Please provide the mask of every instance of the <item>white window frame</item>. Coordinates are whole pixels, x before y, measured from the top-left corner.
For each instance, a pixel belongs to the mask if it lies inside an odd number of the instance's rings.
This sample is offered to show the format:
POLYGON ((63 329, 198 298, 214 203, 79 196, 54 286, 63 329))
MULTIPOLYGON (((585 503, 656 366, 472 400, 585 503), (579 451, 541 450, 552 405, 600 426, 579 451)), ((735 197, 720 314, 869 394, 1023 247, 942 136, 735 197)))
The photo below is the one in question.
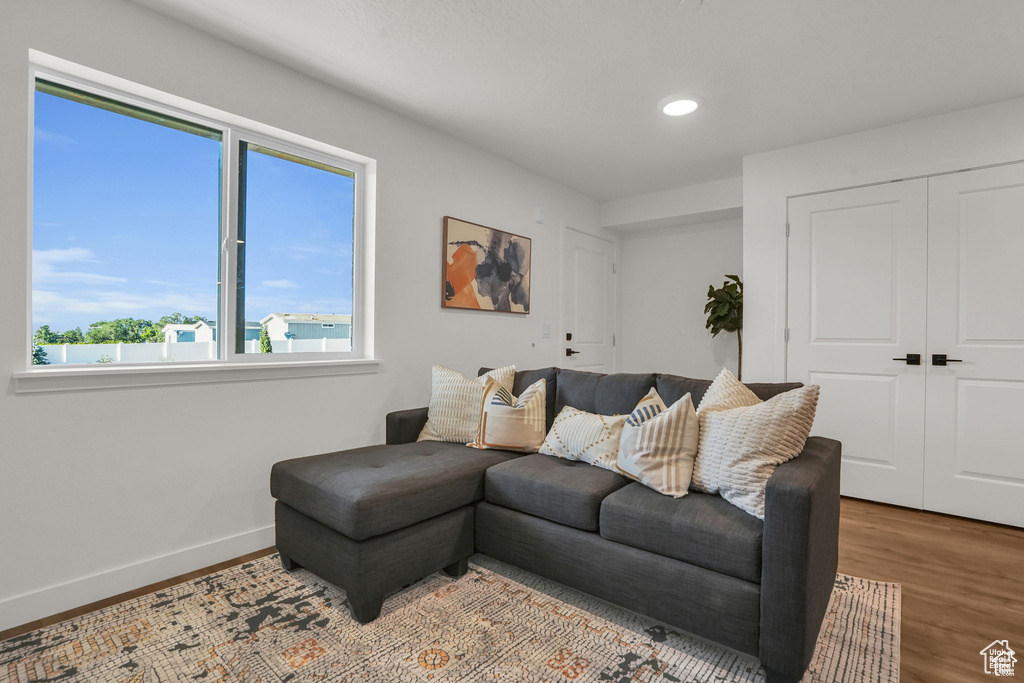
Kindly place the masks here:
POLYGON ((219 309, 218 360, 199 361, 41 366, 31 366, 32 294, 32 211, 33 145, 29 144, 28 254, 26 362, 26 371, 13 373, 18 392, 26 392, 241 380, 280 377, 376 372, 380 363, 373 358, 373 239, 375 208, 376 161, 371 158, 112 76, 30 49, 29 82, 29 121, 30 141, 34 139, 34 92, 38 78, 220 131, 222 135, 221 237, 219 309), (237 267, 239 148, 242 141, 280 151, 354 173, 352 332, 351 352, 311 352, 266 354, 234 352, 237 294, 235 283, 237 267))
MULTIPOLYGON (((302 352, 283 354, 236 353, 234 345, 228 342, 228 335, 220 334, 221 357, 230 362, 258 363, 279 361, 281 355, 299 360, 363 358, 363 342, 356 325, 362 325, 363 315, 362 299, 358 292, 363 281, 363 256, 362 252, 363 214, 362 184, 365 173, 364 166, 333 154, 326 154, 310 147, 295 145, 283 140, 239 128, 229 128, 224 134, 230 138, 231 151, 224 151, 225 167, 232 169, 228 204, 225 213, 229 213, 227 237, 222 245, 222 257, 228 265, 226 271, 232 274, 237 273, 239 155, 241 142, 269 148, 354 173, 353 255, 352 328, 358 333, 352 337, 352 350, 348 352, 302 352)), ((237 311, 236 289, 223 287, 221 304, 225 319, 231 321, 233 333, 237 311)))

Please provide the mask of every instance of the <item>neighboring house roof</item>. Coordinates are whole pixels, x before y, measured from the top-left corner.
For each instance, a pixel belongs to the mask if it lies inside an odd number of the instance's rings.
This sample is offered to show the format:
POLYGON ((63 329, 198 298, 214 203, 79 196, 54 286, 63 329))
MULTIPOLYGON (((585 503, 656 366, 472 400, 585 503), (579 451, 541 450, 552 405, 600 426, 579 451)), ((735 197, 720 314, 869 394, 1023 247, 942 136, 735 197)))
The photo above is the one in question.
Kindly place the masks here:
POLYGON ((185 331, 196 330, 204 326, 208 326, 202 320, 194 324, 168 324, 161 328, 165 331, 175 330, 176 331, 185 331))
POLYGON ((313 322, 336 323, 351 323, 352 316, 347 314, 317 314, 285 313, 272 313, 261 320, 261 323, 265 324, 275 317, 285 322, 313 322))
MULTIPOLYGON (((259 329, 262 327, 262 323, 259 321, 245 321, 245 329, 259 329)), ((215 328, 217 327, 217 321, 211 321, 208 323, 210 327, 215 328)))

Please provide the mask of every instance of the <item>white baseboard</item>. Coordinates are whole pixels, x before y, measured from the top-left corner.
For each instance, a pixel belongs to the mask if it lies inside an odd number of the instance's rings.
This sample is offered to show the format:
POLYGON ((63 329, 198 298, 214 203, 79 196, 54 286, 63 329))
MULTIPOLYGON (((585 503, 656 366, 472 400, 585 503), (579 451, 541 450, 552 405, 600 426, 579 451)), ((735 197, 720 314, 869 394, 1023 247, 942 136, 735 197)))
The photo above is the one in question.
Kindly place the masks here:
POLYGON ((274 527, 272 525, 124 566, 0 600, 0 631, 33 621, 215 564, 275 545, 274 527))

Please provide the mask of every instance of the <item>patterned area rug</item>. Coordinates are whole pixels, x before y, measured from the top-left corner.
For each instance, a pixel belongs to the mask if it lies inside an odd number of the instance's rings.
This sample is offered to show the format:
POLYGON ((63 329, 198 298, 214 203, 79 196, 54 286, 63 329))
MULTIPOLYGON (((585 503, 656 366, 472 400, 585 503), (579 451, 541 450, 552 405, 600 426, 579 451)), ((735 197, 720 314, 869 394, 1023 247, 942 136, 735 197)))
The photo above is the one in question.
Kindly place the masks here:
MULTIPOLYGON (((108 681, 140 683, 179 681, 294 681, 521 681, 706 682, 761 682, 764 676, 755 659, 661 625, 634 613, 483 556, 474 556, 468 575, 456 581, 437 573, 387 599, 381 619, 361 626, 348 616, 344 593, 303 570, 288 574, 273 555, 18 637, 0 643, 0 681, 108 681)), ((825 683, 898 681, 900 586, 839 575, 812 665, 804 680, 825 683)))

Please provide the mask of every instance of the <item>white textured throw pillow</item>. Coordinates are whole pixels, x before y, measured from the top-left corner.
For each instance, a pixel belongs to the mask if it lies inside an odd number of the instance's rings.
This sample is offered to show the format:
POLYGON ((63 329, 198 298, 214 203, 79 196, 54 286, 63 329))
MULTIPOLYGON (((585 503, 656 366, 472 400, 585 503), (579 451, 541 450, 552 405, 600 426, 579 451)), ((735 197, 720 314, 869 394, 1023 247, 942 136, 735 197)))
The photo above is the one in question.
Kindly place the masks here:
POLYGON ((504 388, 511 391, 515 374, 515 366, 506 366, 492 370, 481 377, 469 378, 458 372, 440 365, 433 365, 432 370, 431 396, 428 408, 428 419, 417 441, 440 441, 467 444, 474 440, 480 419, 484 386, 490 379, 494 379, 504 388))
POLYGON ((496 381, 490 379, 484 389, 482 412, 475 441, 467 445, 482 449, 499 449, 531 453, 536 453, 544 440, 546 429, 546 380, 542 378, 525 389, 518 399, 496 381))
POLYGON ((616 471, 666 495, 681 497, 687 493, 697 452, 699 432, 698 421, 689 392, 668 408, 653 387, 626 420, 622 431, 617 460, 616 471))
POLYGON ((763 520, 766 483, 777 467, 800 453, 810 432, 814 419, 819 392, 818 385, 806 386, 780 394, 763 403, 727 370, 723 370, 707 392, 697 413, 700 426, 700 440, 693 475, 692 487, 696 490, 719 494, 734 505, 763 520))
POLYGON ((556 417, 541 447, 539 452, 571 460, 579 460, 614 471, 619 446, 620 436, 627 416, 609 416, 594 414, 565 405, 556 417))
POLYGON ((736 378, 727 368, 723 368, 707 390, 696 410, 699 414, 704 411, 715 411, 726 410, 734 408, 755 405, 762 402, 756 395, 736 378))

